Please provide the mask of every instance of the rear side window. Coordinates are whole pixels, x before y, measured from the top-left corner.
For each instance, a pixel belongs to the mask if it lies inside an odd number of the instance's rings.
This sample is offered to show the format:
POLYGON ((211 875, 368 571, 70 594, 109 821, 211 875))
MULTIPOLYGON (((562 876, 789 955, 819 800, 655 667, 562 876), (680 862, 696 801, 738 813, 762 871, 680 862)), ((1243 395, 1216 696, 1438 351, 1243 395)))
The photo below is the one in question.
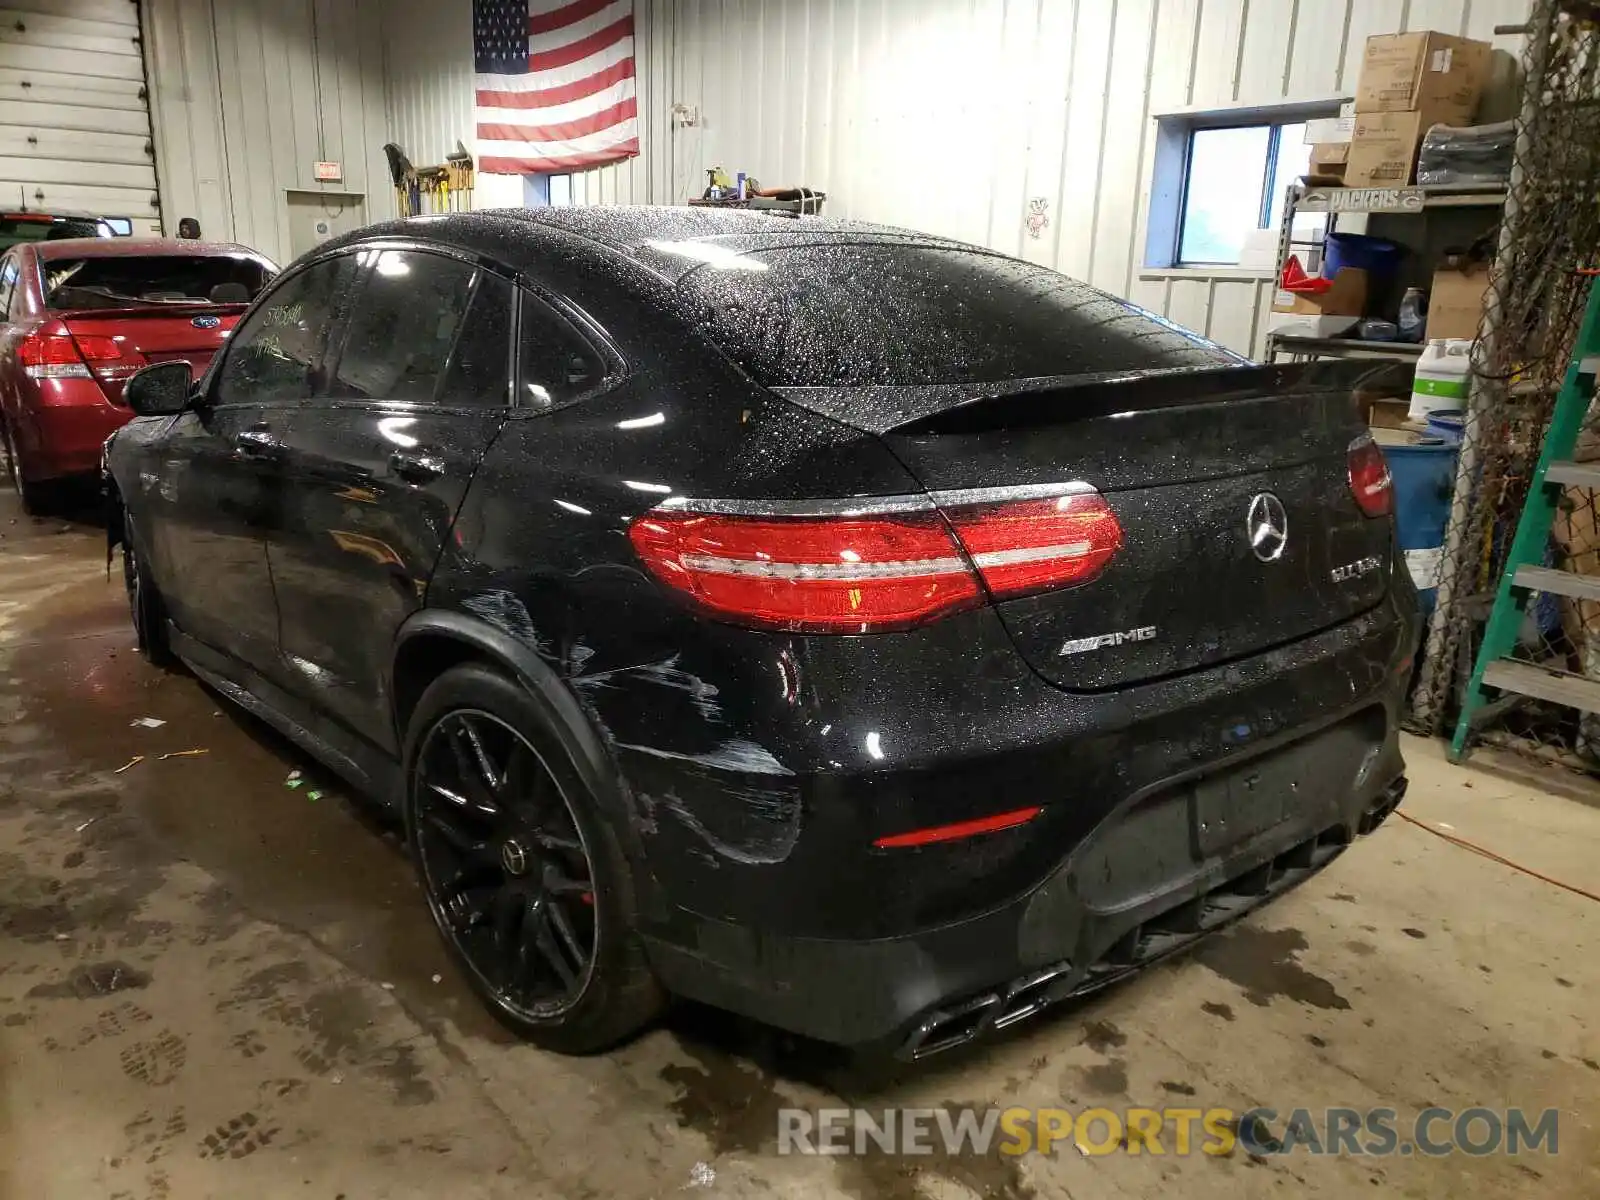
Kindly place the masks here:
POLYGON ((249 303, 272 277, 268 266, 254 258, 226 256, 150 255, 46 260, 43 264, 46 305, 52 310, 113 308, 164 303, 249 303))
POLYGON ((605 364, 596 352, 569 324, 532 295, 524 291, 522 297, 519 348, 520 402, 535 409, 548 409, 560 406, 598 384, 605 375, 605 364))
POLYGON ((698 268, 679 283, 691 318, 701 333, 764 385, 849 387, 994 382, 1049 376, 1072 376, 1166 368, 1238 365, 1244 359, 1182 328, 1061 274, 1030 263, 967 250, 874 243, 820 244, 744 254, 742 269, 698 268))
POLYGON ((346 255, 320 262, 289 277, 266 297, 263 303, 233 333, 214 391, 216 404, 272 403, 307 399, 318 386, 323 353, 336 318, 335 305, 342 297, 354 269, 353 257, 346 255))
POLYGON ((422 402, 433 402, 447 371, 452 350, 461 331, 479 271, 471 265, 433 254, 396 250, 376 251, 353 308, 349 330, 333 381, 332 395, 345 398, 422 402))

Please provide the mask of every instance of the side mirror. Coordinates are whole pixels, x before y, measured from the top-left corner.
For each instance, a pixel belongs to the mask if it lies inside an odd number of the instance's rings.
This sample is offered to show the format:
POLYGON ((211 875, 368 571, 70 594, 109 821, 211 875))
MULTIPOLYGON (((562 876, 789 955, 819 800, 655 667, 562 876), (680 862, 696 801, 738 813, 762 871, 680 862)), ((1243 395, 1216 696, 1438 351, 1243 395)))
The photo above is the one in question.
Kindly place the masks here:
POLYGON ((192 372, 190 365, 182 361, 169 361, 146 367, 132 376, 125 385, 124 400, 137 415, 145 416, 173 415, 184 411, 191 406, 192 372))

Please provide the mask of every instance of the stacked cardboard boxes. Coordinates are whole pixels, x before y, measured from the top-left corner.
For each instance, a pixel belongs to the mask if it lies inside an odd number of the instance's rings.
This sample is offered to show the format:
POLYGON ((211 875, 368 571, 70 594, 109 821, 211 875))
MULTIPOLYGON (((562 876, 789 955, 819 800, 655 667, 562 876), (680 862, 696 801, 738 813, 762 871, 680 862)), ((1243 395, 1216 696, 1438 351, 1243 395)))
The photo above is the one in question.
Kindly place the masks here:
POLYGON ((1372 36, 1367 39, 1354 105, 1355 119, 1343 174, 1346 187, 1401 187, 1411 184, 1419 145, 1431 124, 1469 125, 1489 75, 1492 49, 1487 43, 1434 32, 1372 36))
POLYGON ((1310 157, 1306 178, 1312 184, 1335 185, 1343 184, 1355 121, 1353 102, 1348 102, 1341 107, 1340 116, 1306 121, 1305 142, 1311 146, 1310 157))

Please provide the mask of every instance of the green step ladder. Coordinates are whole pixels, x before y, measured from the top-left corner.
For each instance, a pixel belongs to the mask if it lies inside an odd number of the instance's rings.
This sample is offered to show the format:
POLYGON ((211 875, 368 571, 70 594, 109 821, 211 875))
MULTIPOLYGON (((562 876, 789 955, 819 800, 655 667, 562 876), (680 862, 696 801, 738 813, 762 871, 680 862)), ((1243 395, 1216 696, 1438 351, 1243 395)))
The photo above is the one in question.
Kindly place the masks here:
POLYGON ((1519 697, 1530 697, 1600 714, 1600 680, 1511 658, 1531 595, 1540 592, 1600 602, 1600 577, 1580 575, 1543 566, 1548 540, 1563 487, 1575 486, 1600 490, 1600 464, 1570 461, 1596 388, 1596 373, 1600 368, 1600 286, 1593 285, 1594 271, 1580 271, 1592 280, 1585 313, 1510 551, 1462 705, 1450 752, 1452 762, 1462 760, 1472 731, 1519 697), (1507 697, 1491 701, 1485 690, 1497 689, 1507 697))

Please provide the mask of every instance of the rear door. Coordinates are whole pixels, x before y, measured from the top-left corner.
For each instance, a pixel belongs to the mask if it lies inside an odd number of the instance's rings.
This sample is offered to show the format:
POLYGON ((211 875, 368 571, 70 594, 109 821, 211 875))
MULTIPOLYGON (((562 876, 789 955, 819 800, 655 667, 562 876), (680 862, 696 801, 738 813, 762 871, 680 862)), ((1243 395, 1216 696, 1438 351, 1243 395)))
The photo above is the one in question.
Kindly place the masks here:
POLYGON ((272 569, 282 613, 282 649, 297 692, 365 737, 387 748, 396 748, 384 685, 395 632, 406 617, 423 603, 429 578, 478 463, 506 418, 511 398, 512 327, 516 290, 506 278, 469 261, 413 249, 366 250, 346 338, 321 390, 297 416, 285 437, 290 502, 283 538, 272 546, 272 569))

